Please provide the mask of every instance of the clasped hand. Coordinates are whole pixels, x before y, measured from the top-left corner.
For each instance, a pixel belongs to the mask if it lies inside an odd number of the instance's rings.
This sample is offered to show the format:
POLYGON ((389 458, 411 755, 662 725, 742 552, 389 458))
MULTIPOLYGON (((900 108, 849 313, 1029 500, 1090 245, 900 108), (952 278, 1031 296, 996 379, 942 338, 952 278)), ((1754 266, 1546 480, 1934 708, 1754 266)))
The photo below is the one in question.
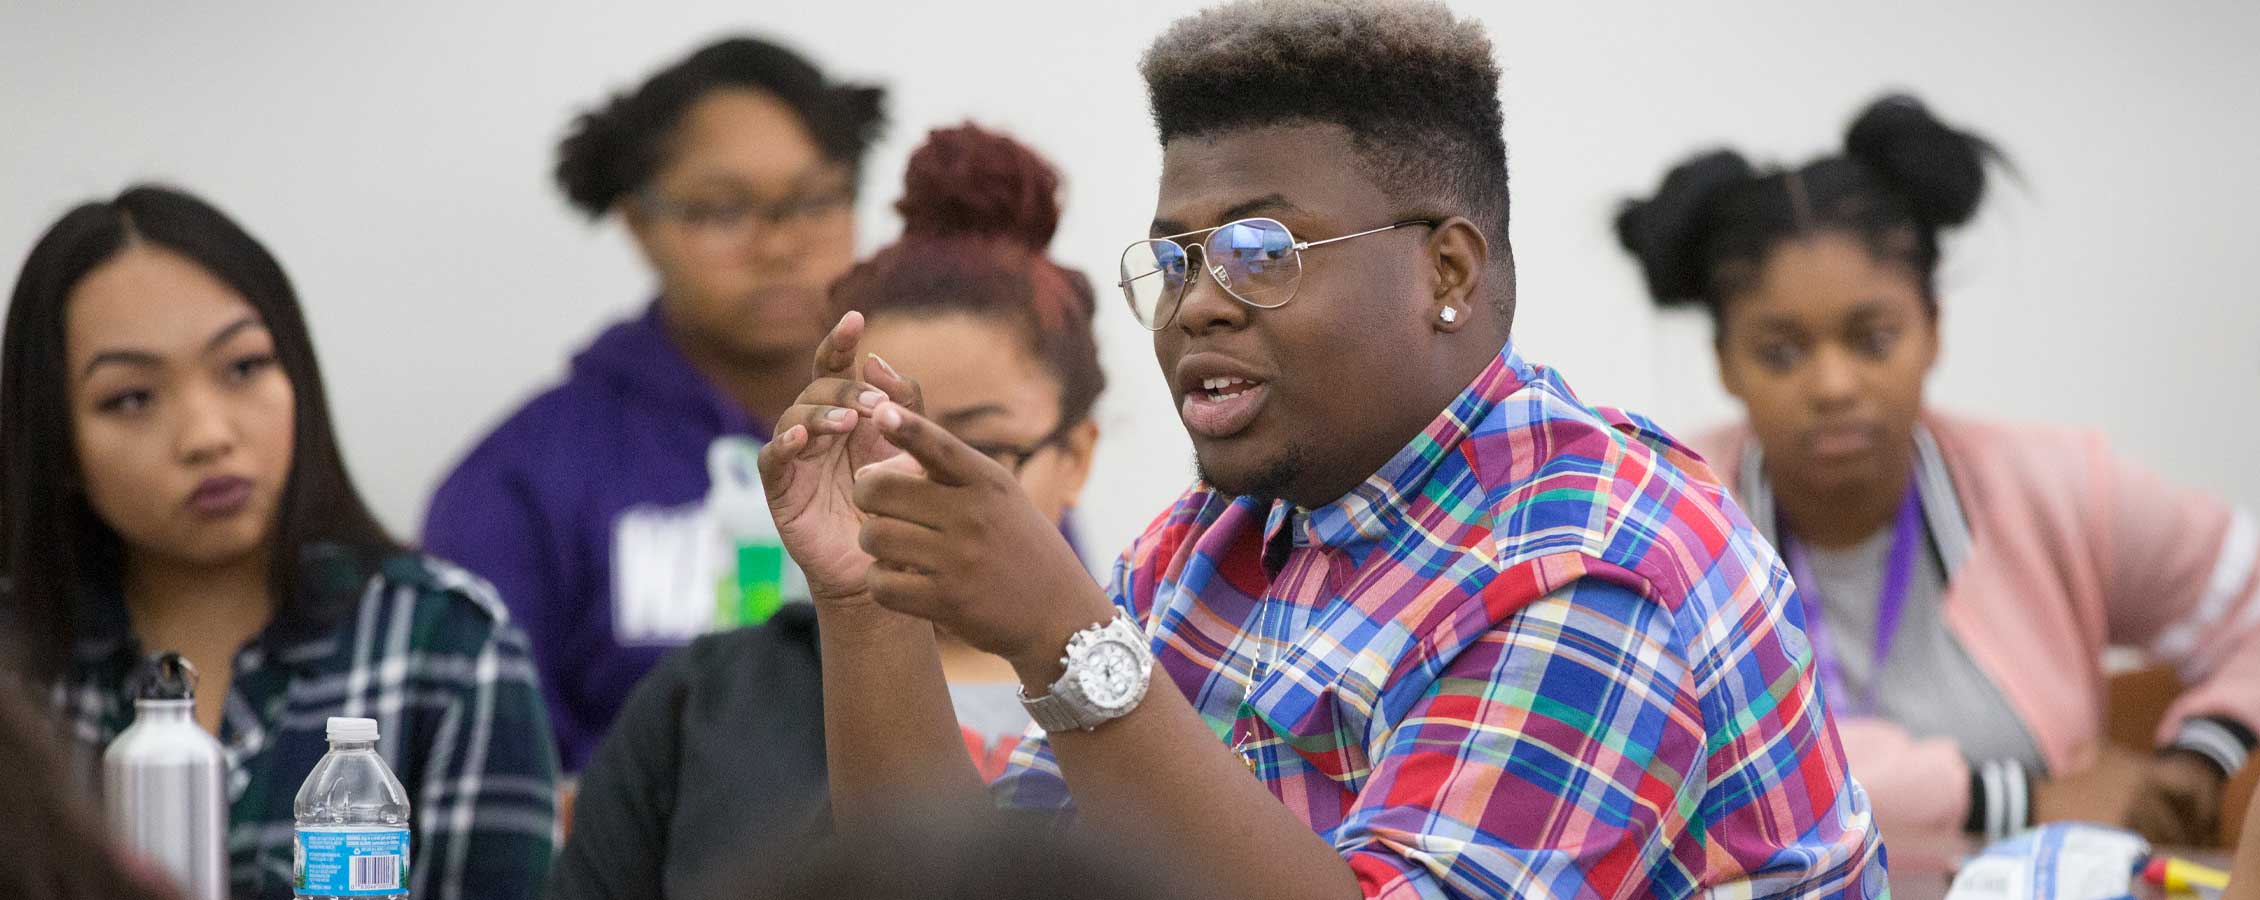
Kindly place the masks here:
POLYGON ((921 389, 877 356, 858 356, 864 318, 851 311, 830 332, 817 350, 810 384, 777 423, 776 437, 761 453, 760 466, 769 504, 786 549, 805 572, 820 613, 863 615, 878 609, 928 620, 968 644, 1012 661, 1027 681, 1046 683, 1069 634, 1112 616, 1112 608, 1059 532, 1028 500, 1014 474, 924 417, 921 389))

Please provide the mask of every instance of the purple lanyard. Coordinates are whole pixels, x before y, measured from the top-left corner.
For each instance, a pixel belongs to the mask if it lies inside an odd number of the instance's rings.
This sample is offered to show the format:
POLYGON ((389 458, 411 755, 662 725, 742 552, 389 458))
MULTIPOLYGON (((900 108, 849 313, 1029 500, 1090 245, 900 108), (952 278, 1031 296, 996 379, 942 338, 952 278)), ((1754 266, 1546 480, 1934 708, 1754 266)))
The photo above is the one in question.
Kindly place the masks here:
POLYGON ((1824 601, 1803 547, 1784 527, 1781 531, 1790 569, 1805 613, 1807 635, 1814 652, 1818 677, 1828 704, 1841 714, 1866 716, 1876 713, 1878 688, 1898 629, 1910 587, 1916 551, 1923 531, 1919 490, 1911 483, 1895 519, 1894 533, 1878 598, 1872 663, 1867 694, 1860 705, 1851 704, 1839 661, 1830 650, 1823 620, 1824 601))

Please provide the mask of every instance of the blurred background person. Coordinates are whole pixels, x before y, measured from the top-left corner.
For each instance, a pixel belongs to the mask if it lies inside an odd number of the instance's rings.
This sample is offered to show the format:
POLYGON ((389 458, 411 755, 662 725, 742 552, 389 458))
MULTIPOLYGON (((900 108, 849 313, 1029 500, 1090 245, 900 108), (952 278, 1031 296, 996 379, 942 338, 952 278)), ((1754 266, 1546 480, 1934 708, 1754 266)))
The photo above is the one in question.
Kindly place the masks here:
MULTIPOLYGON (((855 267, 832 290, 834 309, 860 311, 865 370, 886 366, 917 382, 929 414, 972 446, 1016 472, 1029 497, 1053 520, 1066 521, 1086 478, 1099 432, 1090 414, 1104 386, 1092 326, 1095 297, 1086 278, 1045 255, 1060 216, 1057 170, 1008 136, 968 125, 934 131, 911 158, 898 208, 904 220, 903 238, 855 267)), ((551 900, 678 897, 751 856, 751 870, 773 870, 791 861, 766 852, 823 829, 826 791, 825 751, 814 611, 793 603, 765 625, 701 637, 667 659, 638 687, 586 771, 570 834, 549 887, 551 900)), ((985 776, 994 780, 1031 722, 1016 693, 1021 683, 1008 662, 946 639, 941 660, 969 752, 985 776)))
POLYGON ((431 499, 423 532, 426 546, 494 582, 533 641, 566 772, 579 772, 636 684, 668 649, 731 621, 717 621, 716 581, 725 575, 716 522, 708 509, 710 448, 720 439, 767 440, 770 423, 808 381, 807 360, 831 322, 824 291, 854 262, 855 200, 861 161, 882 126, 880 89, 834 83, 801 56, 767 41, 736 36, 708 45, 580 117, 558 148, 555 181, 575 207, 593 219, 616 215, 628 230, 657 282, 657 297, 641 315, 610 326, 573 360, 564 382, 527 402, 471 450, 431 499))
POLYGON ((134 718, 130 678, 147 655, 178 650, 200 670, 194 718, 227 748, 232 892, 239 897, 291 897, 293 797, 327 748, 326 717, 371 715, 380 722, 380 751, 413 802, 411 891, 420 898, 531 898, 553 853, 555 757, 524 638, 487 586, 453 566, 403 550, 371 517, 342 464, 309 334, 290 280, 264 246, 218 210, 185 192, 145 186, 71 209, 33 247, 12 293, 0 359, 0 578, 7 585, 0 620, 26 650, 32 682, 50 690, 88 767, 134 718))
POLYGON ((883 826, 843 833, 795 847, 796 852, 739 866, 733 877, 715 880, 693 896, 750 900, 1199 900, 1216 896, 1192 884, 1164 859, 1114 835, 1096 834, 1087 829, 1058 829, 1031 822, 992 818, 976 820, 908 811, 883 826))
POLYGON ((1887 96, 1862 110, 1837 153, 1795 167, 1759 169, 1728 149, 1699 155, 1670 170, 1654 196, 1625 205, 1616 227, 1659 305, 1699 305, 1713 317, 1718 374, 1748 419, 1696 442, 1754 521, 1778 543, 1796 580, 1823 690, 1900 865, 1956 830, 1995 837, 2034 822, 2071 819, 2129 826, 2162 843, 2193 844, 2212 840, 2224 781, 2245 763, 2260 717, 2260 582, 2255 579, 2255 520, 2211 496, 2176 487, 2113 454, 2098 434, 1950 415, 1925 402, 1925 382, 1940 354, 1939 235, 1973 216, 1999 153, 1984 139, 1941 122, 1913 97, 1887 96), (2106 746, 2106 644, 2137 647, 2177 666, 2187 686, 2155 736, 2155 755, 2106 746))

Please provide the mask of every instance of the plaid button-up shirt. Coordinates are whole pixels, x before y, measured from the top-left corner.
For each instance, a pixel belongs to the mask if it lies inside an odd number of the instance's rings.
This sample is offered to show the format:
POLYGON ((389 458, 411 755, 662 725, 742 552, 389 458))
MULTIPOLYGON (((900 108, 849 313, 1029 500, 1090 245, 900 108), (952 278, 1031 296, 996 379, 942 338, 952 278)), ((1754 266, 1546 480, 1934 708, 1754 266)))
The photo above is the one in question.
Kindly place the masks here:
MULTIPOLYGON (((235 898, 290 899, 295 794, 327 748, 326 723, 331 716, 369 717, 380 723, 379 753, 407 789, 411 805, 411 897, 434 900, 505 900, 538 896, 556 842, 556 755, 525 641, 486 585, 456 568, 405 554, 384 562, 342 620, 324 634, 292 643, 256 638, 236 655, 220 738, 228 760, 230 891, 235 898)), ((130 685, 142 651, 126 632, 121 603, 112 597, 100 632, 80 641, 70 677, 55 686, 55 697, 89 763, 134 719, 130 685)))
MULTIPOLYGON (((1276 796, 1346 857, 1369 897, 1686 896, 1716 888, 1731 896, 1871 896, 1885 892, 1882 846, 1813 683, 1810 655, 1785 569, 1698 458, 1644 419, 1582 405, 1553 372, 1524 364, 1510 347, 1423 432, 1362 486, 1328 507, 1305 511, 1192 488, 1130 547, 1113 572, 1113 600, 1147 624, 1158 668, 1276 796)), ((1067 811, 1073 803, 1047 743, 1032 736, 996 788, 1003 804, 1067 811)))

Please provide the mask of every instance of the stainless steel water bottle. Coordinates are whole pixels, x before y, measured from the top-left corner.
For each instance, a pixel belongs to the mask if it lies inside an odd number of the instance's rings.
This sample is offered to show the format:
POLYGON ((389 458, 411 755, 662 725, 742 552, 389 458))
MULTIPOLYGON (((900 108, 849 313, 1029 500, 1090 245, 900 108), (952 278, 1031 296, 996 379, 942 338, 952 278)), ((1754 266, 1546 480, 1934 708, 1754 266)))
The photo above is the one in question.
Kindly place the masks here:
POLYGON ((103 755, 105 810, 115 831, 124 841, 171 876, 190 900, 227 900, 227 884, 225 757, 221 744, 194 720, 195 669, 177 653, 166 653, 153 662, 136 688, 135 721, 114 739, 103 755))

